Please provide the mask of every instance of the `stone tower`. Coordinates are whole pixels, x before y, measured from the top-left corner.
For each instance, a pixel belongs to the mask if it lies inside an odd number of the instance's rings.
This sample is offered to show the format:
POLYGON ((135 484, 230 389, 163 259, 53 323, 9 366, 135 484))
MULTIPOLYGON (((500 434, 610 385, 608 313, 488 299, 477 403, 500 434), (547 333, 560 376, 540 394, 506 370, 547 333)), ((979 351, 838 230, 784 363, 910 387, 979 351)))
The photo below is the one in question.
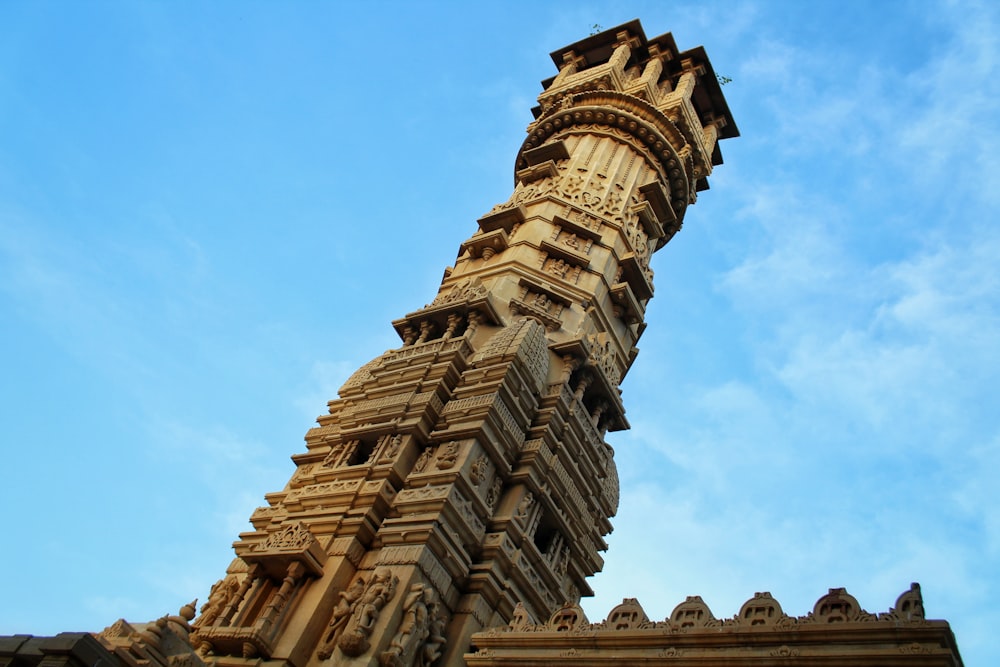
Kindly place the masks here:
POLYGON ((913 584, 887 613, 871 614, 843 589, 830 589, 807 617, 789 617, 768 593, 757 593, 733 618, 717 619, 698 596, 687 597, 664 621, 650 621, 636 599, 626 599, 600 623, 589 623, 578 604, 596 570, 618 503, 618 477, 605 432, 628 427, 618 386, 634 360, 653 286, 650 257, 679 231, 685 213, 721 156, 716 142, 739 135, 703 48, 679 52, 670 33, 648 40, 636 20, 553 52, 559 74, 545 82, 526 140, 516 155, 514 193, 478 221, 431 303, 392 323, 403 342, 352 374, 307 437, 290 482, 250 516, 253 530, 238 536, 236 557, 195 620, 194 604, 144 625, 118 621, 98 634, 64 633, 52 638, 0 637, 0 667, 332 667, 348 665, 385 667, 664 664, 682 667, 705 665, 858 665, 962 667, 948 623, 925 620, 919 585, 913 584))
POLYGON ((461 665, 473 632, 509 622, 516 612, 540 619, 591 592, 585 579, 598 571, 620 495, 612 449, 603 441, 606 431, 628 428, 618 385, 637 355, 645 308, 654 292, 650 257, 679 231, 686 211, 721 158, 716 140, 738 134, 704 50, 679 52, 670 33, 648 40, 636 20, 552 53, 560 73, 544 83, 528 136, 516 156, 514 193, 478 221, 478 228, 461 246, 432 303, 392 323, 403 342, 355 371, 306 437, 306 451, 292 457, 298 466, 284 489, 268 495, 235 545, 236 557, 195 621, 191 642, 206 663, 230 667, 259 664, 306 665, 461 665))

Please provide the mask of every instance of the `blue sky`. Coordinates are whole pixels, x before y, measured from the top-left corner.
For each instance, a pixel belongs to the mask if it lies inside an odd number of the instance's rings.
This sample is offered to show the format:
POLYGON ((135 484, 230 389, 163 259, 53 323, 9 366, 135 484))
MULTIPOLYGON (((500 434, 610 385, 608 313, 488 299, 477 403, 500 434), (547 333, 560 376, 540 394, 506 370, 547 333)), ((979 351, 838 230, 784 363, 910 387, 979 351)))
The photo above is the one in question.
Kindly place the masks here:
POLYGON ((805 615, 828 587, 845 586, 869 612, 885 611, 913 580, 921 582, 929 616, 951 621, 967 666, 999 663, 1000 586, 1000 267, 999 10, 987 2, 698 2, 611 3, 294 3, 0 2, 0 443, 3 449, 5 528, 0 566, 7 573, 0 633, 99 630, 120 617, 148 621, 206 594, 231 559, 230 545, 266 492, 282 488, 306 431, 351 370, 399 342, 388 322, 427 303, 476 219, 511 193, 513 160, 542 80, 555 72, 547 53, 590 32, 639 17, 650 37, 671 30, 682 49, 704 44, 717 71, 733 79, 724 89, 743 137, 722 144, 725 158, 678 235, 654 260, 657 289, 640 355, 623 387, 632 431, 612 434, 622 482, 622 505, 587 614, 599 621, 623 596, 637 596, 651 618, 663 618, 687 595, 701 594, 718 617, 732 616, 755 591, 771 591, 790 615, 805 615))

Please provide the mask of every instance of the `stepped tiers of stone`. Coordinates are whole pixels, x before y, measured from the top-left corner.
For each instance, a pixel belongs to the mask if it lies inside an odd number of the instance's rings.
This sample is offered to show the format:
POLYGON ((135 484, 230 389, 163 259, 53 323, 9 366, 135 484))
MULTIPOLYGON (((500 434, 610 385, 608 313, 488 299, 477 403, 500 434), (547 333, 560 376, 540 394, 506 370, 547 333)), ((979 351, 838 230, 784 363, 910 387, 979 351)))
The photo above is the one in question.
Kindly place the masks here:
MULTIPOLYGON (((481 634, 524 618, 545 619, 575 608, 597 570, 619 499, 618 476, 605 432, 628 428, 619 384, 636 358, 646 307, 654 292, 650 257, 679 231, 687 209, 722 159, 718 141, 739 135, 704 49, 678 50, 670 34, 648 40, 637 20, 589 37, 552 54, 559 74, 544 83, 526 139, 516 155, 514 193, 479 219, 431 303, 393 322, 402 344, 366 364, 351 376, 306 437, 306 450, 292 457, 297 467, 284 489, 267 495, 234 546, 236 557, 190 625, 187 613, 130 629, 118 624, 101 636, 122 663, 238 667, 402 666, 459 665, 485 659, 479 650, 467 658, 472 643, 523 636, 528 645, 546 633, 481 634)), ((598 645, 589 636, 569 633, 584 651, 598 645)))

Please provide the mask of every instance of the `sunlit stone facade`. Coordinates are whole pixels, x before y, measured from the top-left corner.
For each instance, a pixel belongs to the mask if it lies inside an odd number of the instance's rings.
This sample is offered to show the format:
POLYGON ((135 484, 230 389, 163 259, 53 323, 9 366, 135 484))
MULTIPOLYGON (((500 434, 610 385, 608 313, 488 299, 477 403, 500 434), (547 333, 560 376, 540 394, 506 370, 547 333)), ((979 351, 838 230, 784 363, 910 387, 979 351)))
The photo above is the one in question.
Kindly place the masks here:
MULTIPOLYGON (((589 624, 578 604, 601 560, 619 498, 618 479, 606 432, 628 428, 619 386, 637 355, 646 306, 654 293, 650 256, 672 239, 721 156, 718 141, 739 135, 704 49, 678 50, 670 33, 648 40, 637 21, 596 34, 552 54, 559 71, 545 86, 515 162, 514 192, 479 219, 429 304, 393 322, 402 343, 356 370, 306 436, 306 450, 292 456, 297 468, 284 489, 269 494, 233 547, 237 555, 196 615, 194 605, 152 623, 117 622, 97 635, 64 635, 57 661, 182 667, 321 666, 335 665, 666 664, 837 664, 888 664, 960 665, 947 623, 925 621, 918 586, 905 593, 887 614, 869 615, 844 590, 831 590, 808 617, 790 618, 768 594, 758 594, 733 619, 717 620, 699 598, 688 598, 667 620, 651 622, 635 600, 627 600, 602 623, 589 624)), ((7 638, 0 648, 0 664, 39 664, 50 639, 7 638)))

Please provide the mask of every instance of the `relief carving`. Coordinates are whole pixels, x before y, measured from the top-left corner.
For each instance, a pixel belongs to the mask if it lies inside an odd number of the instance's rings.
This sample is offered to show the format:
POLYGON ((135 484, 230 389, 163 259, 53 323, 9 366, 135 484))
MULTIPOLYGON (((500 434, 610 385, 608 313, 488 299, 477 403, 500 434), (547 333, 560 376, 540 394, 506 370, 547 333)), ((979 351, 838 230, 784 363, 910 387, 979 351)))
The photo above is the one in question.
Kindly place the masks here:
POLYGON ((436 460, 436 467, 440 470, 446 470, 451 468, 456 464, 460 451, 459 442, 451 441, 440 447, 436 460))
POLYGON ((239 583, 234 575, 228 575, 225 579, 219 580, 211 587, 209 597, 201 609, 199 618, 192 624, 196 627, 211 626, 239 589, 239 583))
POLYGON ((445 623, 433 587, 418 583, 412 586, 404 604, 404 612, 400 626, 388 649, 381 654, 380 663, 385 667, 429 667, 441 656, 446 640, 444 633, 445 623))
POLYGON ((337 644, 337 640, 347 623, 356 603, 361 597, 365 590, 365 580, 359 576, 346 591, 340 591, 338 594, 340 598, 334 609, 323 643, 317 653, 318 657, 323 660, 328 659, 332 654, 337 644))
POLYGON ((413 469, 413 473, 420 473, 424 471, 433 456, 434 448, 432 447, 427 447, 422 452, 415 463, 413 469))
POLYGON ((386 461, 391 460, 397 456, 401 447, 402 441, 402 436, 397 434, 392 436, 389 438, 382 455, 381 460, 386 461))
POLYGON ((381 611, 394 594, 398 579, 388 568, 380 568, 375 571, 360 597, 352 603, 351 615, 336 645, 345 655, 356 657, 365 653, 370 647, 368 640, 381 611))
POLYGON ((486 502, 491 512, 494 510, 500 496, 503 482, 501 478, 498 474, 494 479, 494 481, 486 497, 486 502))
POLYGON ((298 522, 286 526, 280 530, 270 533, 265 541, 254 548, 254 552, 273 551, 297 551, 305 548, 315 542, 315 538, 302 522, 298 522))
POLYGON ((524 523, 526 523, 531 511, 531 509, 534 503, 534 498, 531 492, 527 491, 517 506, 516 517, 524 523))
POLYGON ((474 485, 479 486, 484 480, 487 474, 489 468, 487 456, 481 455, 470 465, 470 478, 474 485))

